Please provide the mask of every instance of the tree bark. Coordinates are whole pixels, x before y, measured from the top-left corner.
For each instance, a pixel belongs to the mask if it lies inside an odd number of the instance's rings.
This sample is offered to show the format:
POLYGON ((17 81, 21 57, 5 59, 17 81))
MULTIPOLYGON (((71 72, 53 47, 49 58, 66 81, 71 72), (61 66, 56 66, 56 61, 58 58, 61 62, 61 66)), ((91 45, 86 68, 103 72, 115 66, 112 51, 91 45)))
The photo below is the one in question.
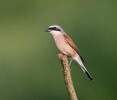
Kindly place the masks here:
POLYGON ((70 100, 78 100, 74 87, 72 80, 71 74, 70 70, 71 72, 70 67, 70 65, 69 67, 67 56, 60 53, 59 55, 58 53, 58 56, 60 60, 63 67, 63 71, 65 84, 69 95, 70 96, 70 100))

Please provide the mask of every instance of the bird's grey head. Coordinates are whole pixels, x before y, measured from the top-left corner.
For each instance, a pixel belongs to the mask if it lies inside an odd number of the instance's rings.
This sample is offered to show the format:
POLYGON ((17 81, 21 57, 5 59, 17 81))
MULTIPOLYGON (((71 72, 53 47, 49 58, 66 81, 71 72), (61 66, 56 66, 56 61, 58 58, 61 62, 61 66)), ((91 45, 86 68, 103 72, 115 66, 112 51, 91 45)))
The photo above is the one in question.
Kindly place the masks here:
POLYGON ((62 33, 66 33, 64 31, 60 26, 56 25, 51 25, 51 27, 50 25, 46 31, 47 32, 49 32, 53 34, 62 33))

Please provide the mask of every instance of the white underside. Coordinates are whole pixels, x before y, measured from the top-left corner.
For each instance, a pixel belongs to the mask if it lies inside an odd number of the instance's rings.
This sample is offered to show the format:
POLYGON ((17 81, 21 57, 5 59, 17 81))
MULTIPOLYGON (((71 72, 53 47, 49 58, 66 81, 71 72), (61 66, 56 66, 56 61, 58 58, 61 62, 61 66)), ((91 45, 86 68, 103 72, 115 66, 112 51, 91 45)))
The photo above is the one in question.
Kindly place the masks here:
POLYGON ((77 53, 76 56, 73 57, 73 58, 80 66, 83 71, 83 72, 87 71, 87 70, 84 65, 79 55, 77 53))

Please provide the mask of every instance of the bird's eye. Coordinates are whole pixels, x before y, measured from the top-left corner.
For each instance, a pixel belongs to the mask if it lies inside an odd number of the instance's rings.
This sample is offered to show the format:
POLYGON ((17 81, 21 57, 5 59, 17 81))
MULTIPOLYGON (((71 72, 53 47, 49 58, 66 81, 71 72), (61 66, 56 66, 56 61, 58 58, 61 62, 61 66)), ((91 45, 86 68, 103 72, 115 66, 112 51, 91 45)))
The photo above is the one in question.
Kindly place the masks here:
POLYGON ((48 29, 52 30, 56 30, 56 27, 51 27, 48 29))
POLYGON ((60 29, 56 27, 53 27, 53 30, 58 31, 60 31, 60 29))
POLYGON ((52 30, 59 31, 61 30, 55 27, 50 27, 49 29, 52 30))
POLYGON ((53 30, 56 30, 56 27, 53 27, 53 30))

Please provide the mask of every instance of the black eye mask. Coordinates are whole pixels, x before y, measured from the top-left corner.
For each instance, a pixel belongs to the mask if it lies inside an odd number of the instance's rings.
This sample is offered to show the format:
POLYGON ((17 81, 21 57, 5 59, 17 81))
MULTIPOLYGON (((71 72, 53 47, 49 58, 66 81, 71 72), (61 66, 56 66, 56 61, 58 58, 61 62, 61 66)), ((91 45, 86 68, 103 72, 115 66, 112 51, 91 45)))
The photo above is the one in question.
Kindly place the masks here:
POLYGON ((55 27, 51 27, 51 28, 48 29, 50 30, 59 31, 61 30, 55 27))

